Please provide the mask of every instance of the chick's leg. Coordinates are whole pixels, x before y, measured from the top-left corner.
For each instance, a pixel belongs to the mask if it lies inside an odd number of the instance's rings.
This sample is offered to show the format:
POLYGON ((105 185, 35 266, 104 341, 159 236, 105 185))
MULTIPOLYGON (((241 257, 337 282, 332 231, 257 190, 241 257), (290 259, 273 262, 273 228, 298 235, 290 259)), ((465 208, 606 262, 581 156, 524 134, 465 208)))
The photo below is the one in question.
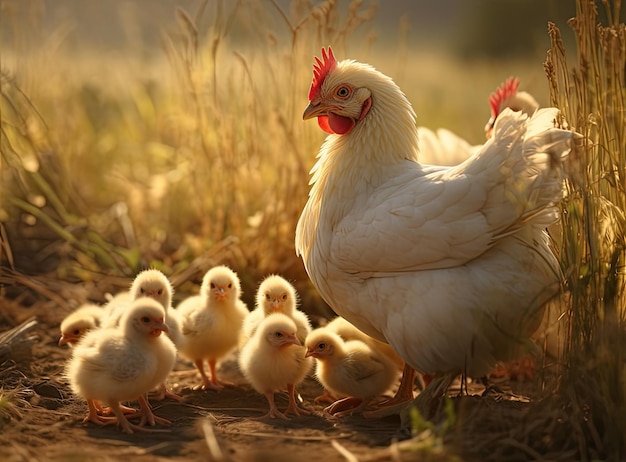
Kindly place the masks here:
POLYGON ((289 402, 288 406, 284 414, 286 416, 290 414, 298 415, 298 416, 303 414, 308 416, 311 412, 299 406, 295 398, 295 387, 292 383, 288 385, 289 402))
POLYGON ((218 379, 216 370, 217 360, 211 357, 208 361, 211 377, 209 381, 205 374, 203 377, 204 380, 203 389, 210 389, 220 391, 226 386, 234 388, 235 384, 231 382, 220 380, 218 379))
POLYGON ((324 410, 335 417, 342 417, 354 415, 363 412, 367 407, 371 401, 371 398, 367 399, 363 399, 352 397, 344 398, 337 401, 326 408, 324 410))
POLYGON ((150 394, 152 400, 161 401, 167 398, 173 399, 177 401, 182 402, 184 398, 168 390, 166 382, 161 383, 154 392, 150 394))
POLYGON ((141 409, 141 420, 138 426, 144 426, 146 423, 151 426, 155 426, 157 422, 163 424, 172 424, 168 419, 158 417, 153 413, 150 405, 144 395, 141 395, 138 399, 141 409))
POLYGON ((105 417, 99 414, 102 409, 100 403, 91 399, 87 399, 88 409, 88 413, 83 420, 83 423, 91 422, 100 425, 106 425, 117 421, 116 417, 105 417))
POLYGON ((274 396, 274 391, 269 391, 265 393, 265 395, 267 400, 270 407, 268 413, 260 417, 254 419, 259 420, 269 418, 281 418, 289 421, 288 417, 279 411, 275 403, 274 396))
MULTIPOLYGON (((201 375, 202 379, 202 384, 195 386, 194 390, 202 389, 203 390, 208 390, 206 389, 220 391, 223 389, 223 386, 217 386, 214 384, 212 382, 206 374, 204 370, 203 359, 195 359, 194 363, 201 375)), ((214 375, 214 372, 211 372, 212 376, 214 375)))
POLYGON ((123 412, 118 402, 109 404, 115 415, 117 423, 123 433, 132 434, 136 431, 146 432, 147 430, 137 425, 133 424, 129 422, 126 416, 123 412))

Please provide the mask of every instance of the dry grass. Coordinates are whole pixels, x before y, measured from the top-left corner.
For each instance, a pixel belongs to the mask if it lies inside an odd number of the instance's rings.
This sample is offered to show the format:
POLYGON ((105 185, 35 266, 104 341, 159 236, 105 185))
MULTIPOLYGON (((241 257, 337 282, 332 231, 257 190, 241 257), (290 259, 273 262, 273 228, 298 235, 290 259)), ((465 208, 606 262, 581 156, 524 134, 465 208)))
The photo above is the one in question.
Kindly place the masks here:
MULTIPOLYGON (((324 136, 314 124, 300 121, 311 76, 312 58, 322 45, 332 43, 337 55, 373 62, 393 76, 415 105, 422 125, 446 126, 475 142, 480 142, 483 123, 466 123, 488 115, 487 94, 508 74, 518 74, 537 98, 560 107, 568 124, 586 136, 582 145, 569 163, 568 197, 563 203, 562 240, 558 247, 566 280, 568 336, 558 387, 536 406, 482 407, 458 418, 454 431, 436 437, 472 458, 496 460, 553 459, 616 459, 626 456, 626 358, 624 281, 626 186, 626 145, 624 101, 625 31, 619 20, 620 1, 608 2, 609 24, 598 27, 593 2, 578 0, 577 18, 572 22, 579 50, 566 54, 557 27, 550 26, 552 46, 545 64, 549 85, 545 85, 540 64, 521 61, 467 65, 408 49, 402 39, 395 53, 375 54, 374 4, 353 1, 344 11, 332 0, 317 4, 296 0, 286 12, 274 1, 241 0, 237 2, 199 2, 197 11, 176 10, 176 23, 162 35, 162 54, 147 57, 139 45, 124 54, 83 54, 65 49, 66 26, 47 32, 35 26, 43 14, 36 8, 23 10, 30 27, 16 27, 10 49, 3 56, 1 81, 0 200, 0 297, 34 292, 59 304, 77 305, 86 299, 102 300, 102 293, 124 287, 139 270, 150 265, 161 269, 171 278, 180 295, 195 290, 203 272, 216 263, 228 263, 240 273, 248 302, 262 276, 275 272, 294 280, 308 313, 330 314, 311 286, 293 247, 294 227, 308 193, 308 171, 324 136), (79 300, 57 281, 80 282, 79 300), (442 75, 450 76, 449 92, 441 95, 442 75), (238 37, 243 29, 247 46, 240 46, 238 37), (459 83, 460 74, 469 81, 466 87, 459 83)), ((0 403, 0 414, 15 409, 0 403)), ((3 15, 13 14, 4 1, 3 15)))
POLYGON ((609 24, 599 25, 596 3, 586 0, 578 0, 577 15, 569 23, 576 36, 577 47, 574 66, 568 64, 560 32, 554 24, 550 24, 549 31, 552 43, 545 66, 550 86, 551 102, 562 110, 565 119, 572 128, 584 135, 581 145, 569 163, 567 196, 562 205, 562 242, 559 247, 570 302, 567 308, 569 327, 564 358, 564 372, 559 396, 578 419, 575 431, 580 458, 607 458, 615 460, 626 456, 626 271, 626 222, 624 216, 626 204, 626 97, 624 93, 626 60, 626 26, 619 22, 620 2, 603 1, 609 24))

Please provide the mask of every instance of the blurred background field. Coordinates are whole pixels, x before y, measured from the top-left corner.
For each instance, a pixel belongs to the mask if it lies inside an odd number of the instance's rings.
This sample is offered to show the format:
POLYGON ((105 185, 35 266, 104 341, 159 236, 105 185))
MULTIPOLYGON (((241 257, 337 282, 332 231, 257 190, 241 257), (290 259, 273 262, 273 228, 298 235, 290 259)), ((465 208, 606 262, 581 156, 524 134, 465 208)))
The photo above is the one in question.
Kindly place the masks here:
MULTIPOLYGON (((58 319, 86 300, 103 302, 105 293, 126 289, 137 272, 148 267, 160 268, 173 282, 177 299, 197 290, 203 273, 215 264, 228 264, 241 276, 245 299, 250 307, 259 281, 270 273, 280 273, 296 285, 305 311, 315 317, 332 315, 310 284, 293 244, 296 223, 307 197, 309 173, 325 135, 314 122, 302 122, 315 57, 323 46, 332 45, 338 59, 350 58, 373 65, 397 81, 415 107, 419 124, 432 129, 446 127, 474 144, 482 142, 489 113, 488 96, 505 79, 514 74, 541 105, 558 105, 570 124, 588 137, 572 161, 558 249, 564 272, 563 318, 566 322, 561 374, 550 390, 559 398, 538 410, 541 428, 566 422, 562 454, 582 459, 626 456, 626 321, 624 291, 626 169, 624 70, 626 55, 624 12, 619 1, 508 0, 380 1, 240 0, 236 1, 168 0, 2 0, 1 7, 0 303, 11 298, 26 307, 46 298, 59 307, 58 319), (596 30, 597 21, 613 27, 596 30), (581 20, 574 24, 566 21, 577 14, 581 20)), ((555 449, 559 441, 531 443, 555 449)), ((528 431, 515 427, 528 444, 528 431)))
POLYGON ((315 123, 302 122, 313 61, 321 46, 332 44, 339 58, 352 58, 373 64, 394 78, 415 105, 421 126, 449 128, 475 144, 483 140, 483 126, 489 116, 488 95, 509 75, 519 75, 523 88, 533 93, 543 105, 548 102, 548 89, 542 65, 549 42, 546 26, 549 17, 563 24, 573 13, 573 4, 557 1, 497 1, 491 0, 431 2, 327 2, 252 0, 236 1, 148 1, 6 0, 2 2, 2 74, 3 144, 0 218, 3 228, 2 268, 26 275, 46 275, 87 284, 86 295, 97 299, 108 283, 124 284, 141 269, 154 265, 174 279, 179 293, 185 293, 187 281, 198 282, 202 272, 217 261, 232 265, 242 276, 245 296, 252 298, 258 280, 269 273, 278 272, 294 280, 309 310, 326 310, 310 289, 301 263, 293 249, 294 226, 308 193, 308 172, 324 136, 315 123))

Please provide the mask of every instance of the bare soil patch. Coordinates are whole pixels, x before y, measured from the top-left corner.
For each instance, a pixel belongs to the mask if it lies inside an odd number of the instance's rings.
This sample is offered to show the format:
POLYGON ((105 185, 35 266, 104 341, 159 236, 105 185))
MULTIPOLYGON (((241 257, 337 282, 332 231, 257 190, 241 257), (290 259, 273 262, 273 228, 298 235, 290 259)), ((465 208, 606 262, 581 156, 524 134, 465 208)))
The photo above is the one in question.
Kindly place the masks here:
MULTIPOLYGON (((3 393, 11 397, 8 405, 0 406, 0 450, 3 461, 62 460, 102 461, 126 459, 136 461, 182 460, 271 461, 291 460, 357 460, 368 461, 391 460, 451 460, 460 452, 465 460, 479 460, 481 442, 466 438, 464 433, 448 434, 445 449, 429 443, 425 449, 397 443, 411 434, 402 429, 398 415, 377 420, 356 416, 335 420, 322 412, 325 405, 312 402, 323 390, 313 377, 309 378, 298 388, 305 407, 312 411, 312 415, 287 419, 254 420, 266 412, 268 407, 265 397, 255 392, 245 381, 239 371, 234 355, 222 364, 220 370, 224 378, 237 384, 220 392, 192 390, 201 380, 191 363, 180 360, 170 378, 170 388, 185 399, 183 403, 172 400, 152 401, 155 413, 172 421, 172 425, 151 427, 149 432, 125 435, 115 426, 100 427, 81 423, 88 408, 82 400, 73 396, 63 376, 63 370, 71 350, 57 346, 59 323, 63 316, 52 302, 39 302, 27 307, 15 301, 1 298, 0 334, 35 315, 39 324, 29 334, 37 337, 30 354, 21 353, 19 360, 9 360, 0 365, 0 382, 3 393)), ((501 383, 502 393, 493 393, 485 397, 476 396, 483 388, 470 386, 470 396, 454 398, 459 429, 469 422, 491 433, 503 430, 501 423, 512 419, 516 421, 528 411, 528 400, 524 394, 532 387, 528 384, 511 384, 528 390, 512 390, 507 383, 501 383), (491 423, 482 417, 491 415, 491 423)), ((533 453, 526 453, 524 443, 518 443, 522 448, 514 459, 532 458, 533 453)), ((287 407, 287 395, 276 395, 279 408, 287 407)))

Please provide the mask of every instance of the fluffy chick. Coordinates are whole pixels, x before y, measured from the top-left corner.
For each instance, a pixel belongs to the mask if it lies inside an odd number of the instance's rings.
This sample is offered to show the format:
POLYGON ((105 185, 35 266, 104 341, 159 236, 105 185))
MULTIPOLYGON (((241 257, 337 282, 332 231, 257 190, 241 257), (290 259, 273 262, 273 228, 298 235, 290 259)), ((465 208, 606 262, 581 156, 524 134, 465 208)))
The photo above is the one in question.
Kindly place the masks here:
POLYGON ((272 313, 279 312, 284 314, 291 318, 296 324, 297 328, 297 338, 303 345, 307 335, 311 332, 312 328, 308 315, 297 309, 298 297, 297 291, 289 282, 279 275, 270 275, 262 281, 257 291, 255 309, 246 316, 242 328, 239 343, 240 349, 251 338, 261 321, 267 316, 272 313))
MULTIPOLYGON (((105 323, 105 327, 113 327, 119 324, 121 317, 133 301, 141 297, 148 297, 152 298, 161 304, 165 310, 165 322, 169 329, 167 334, 173 342, 176 347, 179 348, 183 338, 181 330, 181 321, 179 315, 171 306, 174 290, 169 279, 164 273, 157 269, 147 269, 137 274, 132 283, 128 292, 120 293, 108 304, 112 307, 109 315, 105 323)), ((182 398, 168 390, 165 382, 158 387, 158 391, 154 399, 161 400, 167 397, 180 401, 182 398)))
POLYGON ((389 390, 398 379, 399 371, 397 365, 388 357, 359 340, 344 341, 339 335, 327 328, 322 327, 314 330, 307 338, 306 343, 307 351, 305 356, 317 359, 316 376, 320 383, 335 396, 344 397, 324 410, 338 417, 350 415, 363 411, 373 399, 389 390), (355 407, 343 410, 347 406, 354 405, 352 398, 358 398, 359 404, 355 407))
POLYGON ((361 331, 342 317, 337 316, 324 327, 338 334, 344 341, 355 340, 360 340, 369 346, 369 347, 379 351, 393 361, 400 370, 404 367, 404 362, 400 356, 396 353, 390 345, 373 338, 361 331))
POLYGON ((73 391, 88 402, 89 411, 83 422, 90 421, 100 425, 116 422, 125 433, 131 433, 135 430, 144 430, 141 425, 147 423, 153 426, 156 421, 169 424, 169 421, 155 417, 143 395, 164 381, 174 365, 176 354, 175 347, 169 338, 161 333, 169 330, 164 322, 165 310, 159 303, 150 298, 143 297, 136 300, 122 316, 119 328, 105 328, 92 330, 76 346, 67 367, 66 373, 73 391), (138 400, 141 407, 142 420, 140 426, 130 423, 120 408, 120 401, 138 400), (105 417, 98 415, 95 402, 108 403, 116 417, 105 417))
POLYGON ((209 270, 204 276, 199 295, 188 297, 180 303, 177 309, 181 318, 183 339, 179 350, 181 354, 194 362, 202 377, 203 383, 195 388, 218 390, 223 389, 225 385, 234 385, 218 379, 216 371, 217 362, 236 347, 244 318, 249 312, 244 302, 240 300, 240 282, 236 273, 231 269, 225 266, 218 266, 209 270), (205 358, 209 366, 211 378, 207 377, 203 365, 205 358))
POLYGON ((105 315, 103 308, 95 304, 89 303, 85 303, 64 318, 60 325, 61 336, 58 342, 59 347, 67 344, 72 347, 88 332, 100 326, 105 315))
POLYGON ((239 365, 243 375, 256 391, 266 396, 270 407, 269 412, 260 419, 281 417, 285 420, 290 413, 297 415, 308 414, 308 411, 299 407, 295 399, 295 388, 310 372, 312 364, 302 353, 301 344, 297 337, 297 327, 294 321, 282 313, 272 313, 263 319, 252 336, 240 352, 239 365), (274 392, 287 389, 289 396, 289 404, 284 413, 279 411, 274 400, 274 392))

